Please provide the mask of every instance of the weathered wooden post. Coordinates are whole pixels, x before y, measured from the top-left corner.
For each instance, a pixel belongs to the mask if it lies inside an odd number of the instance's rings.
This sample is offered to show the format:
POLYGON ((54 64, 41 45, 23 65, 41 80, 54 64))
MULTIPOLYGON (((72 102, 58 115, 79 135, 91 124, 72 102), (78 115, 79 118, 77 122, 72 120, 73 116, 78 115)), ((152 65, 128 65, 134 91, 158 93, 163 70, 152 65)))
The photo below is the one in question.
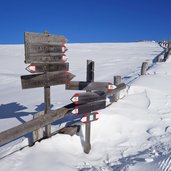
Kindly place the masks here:
MULTIPOLYGON (((45 86, 44 89, 44 102, 45 106, 44 113, 47 114, 50 112, 50 86, 45 86)), ((47 138, 51 136, 51 124, 47 125, 45 127, 45 137, 47 137, 47 138)), ((48 32, 46 31, 44 32, 45 36, 48 36, 48 32)))
MULTIPOLYGON (((44 132, 43 134, 43 128, 39 128, 39 129, 33 131, 32 134, 32 141, 30 145, 32 145, 37 141, 42 139, 43 137, 44 132)), ((35 119, 39 117, 40 116, 44 115, 44 113, 43 112, 39 112, 35 114, 34 113, 33 119, 35 119)))
MULTIPOLYGON (((45 86, 44 89, 44 102, 45 106, 44 113, 47 114, 50 112, 50 86, 45 86)), ((45 127, 45 137, 47 137, 47 138, 51 136, 51 124, 47 125, 45 127)))
POLYGON ((162 60, 161 55, 158 55, 156 61, 157 62, 162 62, 162 60))
POLYGON ((169 57, 169 49, 167 49, 164 55, 163 62, 166 62, 169 57))
MULTIPOLYGON (((121 82, 122 81, 121 76, 114 76, 114 85, 117 87, 121 82)), ((119 92, 118 92, 114 94, 113 98, 114 102, 117 102, 119 100, 120 94, 119 92)))
MULTIPOLYGON (((85 126, 85 137, 84 148, 84 152, 88 154, 90 152, 91 148, 90 138, 92 137, 90 137, 91 131, 91 122, 87 122, 85 126)), ((94 82, 94 61, 88 60, 87 61, 87 82, 94 82)), ((90 117, 88 114, 87 119, 88 120, 90 120, 89 116, 90 117)))
POLYGON ((148 66, 148 62, 143 62, 142 64, 141 71, 141 75, 146 75, 146 73, 148 66))

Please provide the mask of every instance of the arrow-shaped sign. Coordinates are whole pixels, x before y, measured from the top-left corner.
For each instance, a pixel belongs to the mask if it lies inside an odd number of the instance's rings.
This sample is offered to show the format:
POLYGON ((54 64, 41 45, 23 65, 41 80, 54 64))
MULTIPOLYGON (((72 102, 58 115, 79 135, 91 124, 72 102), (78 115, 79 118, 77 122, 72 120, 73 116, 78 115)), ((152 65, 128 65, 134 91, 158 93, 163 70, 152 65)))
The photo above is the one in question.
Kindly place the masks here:
POLYGON ((66 90, 87 90, 85 91, 90 90, 98 90, 107 92, 108 91, 112 91, 115 87, 112 83, 106 82, 92 82, 76 81, 72 81, 67 84, 66 85, 66 90))
POLYGON ((28 44, 27 47, 27 55, 28 53, 31 54, 46 53, 52 52, 55 53, 65 53, 67 50, 66 46, 63 44, 58 44, 42 43, 30 43, 32 44, 28 44))
POLYGON ((24 89, 32 88, 43 87, 48 86, 59 85, 67 83, 75 77, 76 76, 72 74, 67 71, 58 71, 56 72, 50 72, 38 74, 28 75, 21 76, 21 81, 23 90, 24 89))
POLYGON ((89 102, 104 100, 106 99, 106 95, 105 92, 101 91, 97 91, 93 92, 79 93, 74 94, 74 95, 71 99, 72 102, 76 104, 91 103, 89 102))
POLYGON ((53 64, 30 64, 27 68, 26 66, 26 70, 30 72, 30 73, 45 72, 61 71, 68 71, 69 69, 69 63, 57 63, 53 64))
POLYGON ((94 112, 92 113, 86 114, 85 113, 81 119, 81 122, 85 124, 89 122, 96 121, 99 119, 99 113, 98 112, 94 112))
POLYGON ((104 109, 106 106, 106 101, 95 101, 97 102, 88 103, 81 105, 75 106, 73 110, 72 111, 73 114, 83 114, 88 113, 102 109, 104 109))

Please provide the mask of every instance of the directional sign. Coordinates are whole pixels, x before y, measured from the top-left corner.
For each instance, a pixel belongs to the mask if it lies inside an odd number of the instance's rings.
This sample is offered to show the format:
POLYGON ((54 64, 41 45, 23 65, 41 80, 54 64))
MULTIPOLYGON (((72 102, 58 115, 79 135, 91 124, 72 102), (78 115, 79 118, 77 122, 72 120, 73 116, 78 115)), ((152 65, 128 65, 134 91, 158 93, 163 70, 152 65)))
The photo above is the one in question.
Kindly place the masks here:
POLYGON ((31 73, 42 72, 46 72, 61 71, 68 71, 69 69, 69 63, 57 63, 55 64, 30 64, 27 68, 26 66, 26 70, 30 72, 31 73))
POLYGON ((107 82, 92 82, 76 81, 72 81, 67 84, 66 85, 66 90, 93 90, 108 91, 112 90, 116 87, 111 83, 107 82))
POLYGON ((49 53, 45 54, 45 53, 43 54, 35 54, 31 55, 33 54, 29 55, 25 54, 25 63, 64 63, 67 59, 67 58, 64 53, 49 53))
POLYGON ((72 111, 73 114, 83 114, 88 113, 102 109, 104 109, 106 106, 106 101, 97 101, 95 102, 89 103, 81 105, 75 106, 73 110, 72 111))
POLYGON ((105 92, 101 91, 95 91, 97 92, 92 92, 80 93, 76 93, 71 99, 71 101, 75 104, 80 104, 87 103, 95 101, 105 100, 106 99, 106 95, 105 92))
POLYGON ((64 36, 59 36, 53 35, 46 33, 35 33, 25 32, 24 36, 25 40, 25 63, 62 63, 63 61, 63 56, 65 56, 64 52, 68 49, 64 46, 64 42, 65 44, 67 40, 66 39, 64 36))
POLYGON ((27 46, 28 54, 29 52, 31 56, 31 54, 44 53, 50 53, 48 52, 57 53, 65 53, 67 50, 66 46, 63 44, 57 44, 55 45, 47 43, 48 44, 42 43, 35 43, 37 44, 31 43, 33 44, 28 44, 27 46))
POLYGON ((65 44, 67 41, 67 39, 63 36, 54 35, 46 33, 39 33, 29 32, 25 32, 24 34, 25 42, 28 43, 26 42, 33 43, 47 43, 51 42, 51 44, 52 44, 59 43, 57 44, 61 43, 65 44))
POLYGON ((28 75, 21 76, 21 81, 23 90, 24 89, 32 88, 43 87, 48 86, 59 85, 67 83, 76 76, 66 71, 59 71, 57 72, 50 72, 38 74, 28 75))
POLYGON ((81 119, 81 122, 85 124, 89 122, 96 121, 99 119, 99 113, 98 112, 94 112, 92 113, 86 114, 85 113, 81 119))

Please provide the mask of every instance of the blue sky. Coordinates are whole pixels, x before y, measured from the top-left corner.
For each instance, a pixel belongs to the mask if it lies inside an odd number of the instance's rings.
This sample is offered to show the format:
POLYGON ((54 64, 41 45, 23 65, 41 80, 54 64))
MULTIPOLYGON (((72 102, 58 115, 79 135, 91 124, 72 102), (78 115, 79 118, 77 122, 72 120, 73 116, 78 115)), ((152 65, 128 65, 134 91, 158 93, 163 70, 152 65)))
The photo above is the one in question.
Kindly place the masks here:
POLYGON ((42 32, 46 30, 50 33, 53 34, 63 35, 68 38, 69 43, 99 42, 127 42, 141 40, 156 40, 171 39, 171 0, 47 0, 0 0, 0 44, 17 44, 23 43, 23 35, 25 31, 30 32, 42 32))

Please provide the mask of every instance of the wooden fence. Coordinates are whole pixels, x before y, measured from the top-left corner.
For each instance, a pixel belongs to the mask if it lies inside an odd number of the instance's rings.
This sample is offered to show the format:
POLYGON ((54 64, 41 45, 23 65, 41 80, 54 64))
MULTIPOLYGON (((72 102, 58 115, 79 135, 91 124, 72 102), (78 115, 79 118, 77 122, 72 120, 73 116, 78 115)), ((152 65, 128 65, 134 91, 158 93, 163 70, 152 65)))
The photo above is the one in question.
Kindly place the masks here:
MULTIPOLYGON (((167 42, 166 42, 162 41, 164 42, 159 42, 159 44, 164 50, 153 59, 153 63, 162 62, 166 62, 171 54, 171 44, 167 42)), ((148 67, 148 62, 143 62, 142 64, 141 71, 141 75, 146 75, 147 70, 151 67, 148 67)))
MULTIPOLYGON (((43 138, 46 138, 46 136, 40 135, 39 131, 44 127, 60 119, 65 117, 66 115, 71 114, 74 110, 77 111, 81 107, 82 107, 83 113, 91 113, 92 111, 96 111, 96 107, 98 110, 102 108, 97 107, 95 106, 99 103, 95 102, 94 101, 94 106, 93 108, 93 104, 88 103, 83 105, 77 105, 74 103, 69 104, 61 108, 57 109, 53 111, 48 110, 48 114, 44 115, 44 112, 40 112, 35 114, 37 116, 31 120, 25 123, 12 128, 7 130, 0 133, 0 146, 1 146, 14 140, 30 132, 33 132, 33 143, 43 138)), ((120 91, 126 88, 126 86, 123 82, 122 84, 122 80, 121 76, 114 76, 114 82, 113 84, 117 87, 108 91, 104 91, 105 95, 110 97, 111 101, 111 103, 116 102, 119 100, 120 96, 120 91)), ((156 56, 156 58, 155 62, 165 62, 168 58, 171 50, 170 46, 171 45, 164 42, 159 42, 159 45, 163 47, 164 49, 160 54, 156 56)), ((94 62, 89 60, 87 62, 87 80, 86 80, 89 84, 93 84, 94 80, 94 62)), ((89 121, 86 125, 86 134, 84 152, 88 154, 91 148, 90 139, 90 123, 89 121)), ((77 126, 69 126, 58 131, 60 132, 72 135, 78 131, 77 126)), ((141 71, 141 75, 145 75, 148 68, 148 63, 145 61, 142 65, 141 71)), ((88 89, 84 89, 88 92, 90 92, 92 88, 88 89)), ((102 83, 104 84, 99 84, 102 85, 106 85, 106 83, 102 83)))

